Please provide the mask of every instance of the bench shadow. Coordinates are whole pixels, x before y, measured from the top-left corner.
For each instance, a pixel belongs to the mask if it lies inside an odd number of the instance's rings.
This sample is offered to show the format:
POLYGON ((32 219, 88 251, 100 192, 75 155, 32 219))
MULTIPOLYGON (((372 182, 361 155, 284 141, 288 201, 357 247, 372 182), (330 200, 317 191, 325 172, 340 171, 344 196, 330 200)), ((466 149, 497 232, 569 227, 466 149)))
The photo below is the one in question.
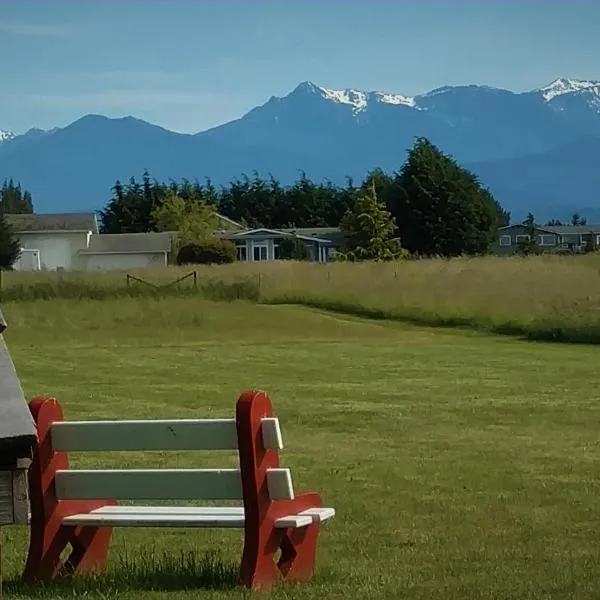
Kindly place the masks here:
POLYGON ((239 565, 226 561, 217 553, 199 554, 193 551, 181 551, 177 553, 165 552, 160 554, 154 553, 142 554, 137 552, 135 556, 121 555, 119 563, 110 567, 100 575, 59 576, 49 584, 33 583, 26 583, 19 579, 4 580, 4 592, 9 596, 38 598, 77 597, 92 597, 96 594, 104 599, 118 597, 120 593, 128 591, 177 591, 198 590, 223 591, 232 590, 239 587, 239 565))

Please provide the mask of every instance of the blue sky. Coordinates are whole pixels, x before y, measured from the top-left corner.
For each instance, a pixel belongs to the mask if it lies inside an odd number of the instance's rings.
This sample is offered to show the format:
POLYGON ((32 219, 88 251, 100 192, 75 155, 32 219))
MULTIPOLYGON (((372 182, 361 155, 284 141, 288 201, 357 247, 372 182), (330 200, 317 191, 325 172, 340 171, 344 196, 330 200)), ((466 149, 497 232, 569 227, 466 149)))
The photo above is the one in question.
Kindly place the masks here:
POLYGON ((86 114, 98 113, 110 116, 133 115, 177 131, 196 132, 235 118, 274 95, 285 95, 304 79, 327 87, 373 89, 412 95, 444 85, 478 83, 521 91, 545 85, 559 76, 600 80, 600 1, 454 0, 361 0, 269 0, 187 0, 0 0, 0 128, 21 133, 31 127, 63 126, 86 114))

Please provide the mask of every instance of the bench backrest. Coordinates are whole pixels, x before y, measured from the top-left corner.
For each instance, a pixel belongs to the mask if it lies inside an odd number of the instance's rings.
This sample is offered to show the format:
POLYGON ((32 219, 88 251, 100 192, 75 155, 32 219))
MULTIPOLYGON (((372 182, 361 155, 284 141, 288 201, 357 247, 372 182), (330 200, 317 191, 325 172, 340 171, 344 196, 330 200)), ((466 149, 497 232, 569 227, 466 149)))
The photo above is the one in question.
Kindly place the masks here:
MULTIPOLYGON (((239 448, 239 433, 237 420, 231 419, 140 420, 110 421, 69 421, 55 420, 49 423, 48 437, 53 455, 62 455, 62 462, 54 472, 54 487, 57 500, 240 500, 244 497, 241 469, 151 469, 71 470, 65 462, 67 452, 134 451, 234 450, 239 448)), ((266 469, 266 482, 270 500, 294 500, 294 492, 290 469, 277 467, 266 469)), ((278 451, 284 448, 279 420, 274 417, 262 417, 260 421, 260 440, 256 440, 264 450, 278 451)))

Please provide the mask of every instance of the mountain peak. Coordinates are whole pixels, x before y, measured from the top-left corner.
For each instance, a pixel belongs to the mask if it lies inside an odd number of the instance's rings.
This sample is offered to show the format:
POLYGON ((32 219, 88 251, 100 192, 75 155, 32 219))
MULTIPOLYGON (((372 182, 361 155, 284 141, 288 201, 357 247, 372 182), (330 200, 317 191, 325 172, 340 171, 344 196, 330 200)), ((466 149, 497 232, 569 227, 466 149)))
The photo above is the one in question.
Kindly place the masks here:
POLYGON ((545 100, 549 102, 554 98, 562 95, 586 91, 590 91, 600 94, 600 82, 592 80, 580 80, 562 77, 561 77, 537 91, 541 92, 545 100))
POLYGON ((335 89, 323 87, 309 81, 306 81, 299 84, 291 94, 296 94, 300 92, 314 94, 330 102, 338 104, 351 106, 354 112, 358 112, 366 110, 371 102, 385 104, 404 105, 414 107, 415 105, 414 99, 406 96, 378 91, 367 91, 350 88, 342 89, 335 89))

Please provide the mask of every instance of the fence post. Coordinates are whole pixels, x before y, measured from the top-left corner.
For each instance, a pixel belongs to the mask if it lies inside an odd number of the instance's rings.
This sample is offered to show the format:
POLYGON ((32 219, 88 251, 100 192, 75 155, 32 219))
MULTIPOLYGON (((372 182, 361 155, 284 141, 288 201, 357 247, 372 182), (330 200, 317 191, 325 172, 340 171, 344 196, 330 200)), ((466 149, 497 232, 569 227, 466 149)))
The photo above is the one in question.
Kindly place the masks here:
POLYGON ((262 275, 260 271, 258 273, 258 288, 259 292, 261 291, 262 275))
POLYGON ((199 289, 197 287, 197 272, 195 271, 194 270, 193 275, 194 286, 195 290, 199 289))
POLYGON ((129 288, 130 286, 130 278, 129 274, 126 274, 126 287, 129 288))

